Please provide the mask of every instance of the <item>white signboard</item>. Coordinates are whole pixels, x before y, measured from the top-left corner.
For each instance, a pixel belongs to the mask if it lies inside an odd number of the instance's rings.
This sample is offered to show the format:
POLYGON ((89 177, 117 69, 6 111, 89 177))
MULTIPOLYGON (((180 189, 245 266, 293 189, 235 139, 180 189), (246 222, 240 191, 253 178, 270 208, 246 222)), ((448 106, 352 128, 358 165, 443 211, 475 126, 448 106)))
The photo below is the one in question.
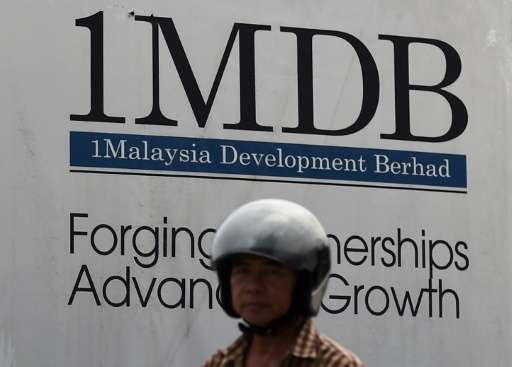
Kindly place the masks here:
POLYGON ((512 333, 511 171, 510 142, 512 59, 510 1, 274 1, 73 1, 11 2, 2 11, 1 103, 3 116, 2 177, 0 284, 0 366, 199 366, 212 353, 238 335, 237 323, 223 314, 216 297, 217 280, 208 260, 215 229, 234 208, 257 198, 281 198, 298 202, 315 213, 328 231, 334 261, 328 291, 317 320, 320 330, 355 352, 369 366, 510 366, 512 333))

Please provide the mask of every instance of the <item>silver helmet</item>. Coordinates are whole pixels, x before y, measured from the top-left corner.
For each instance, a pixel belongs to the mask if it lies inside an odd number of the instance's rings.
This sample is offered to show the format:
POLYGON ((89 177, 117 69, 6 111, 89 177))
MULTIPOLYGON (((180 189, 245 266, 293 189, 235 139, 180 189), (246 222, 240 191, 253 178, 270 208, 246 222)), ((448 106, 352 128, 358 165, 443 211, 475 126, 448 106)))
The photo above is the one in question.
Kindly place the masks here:
POLYGON ((247 254, 260 256, 274 260, 298 272, 298 281, 293 308, 304 316, 309 317, 317 314, 327 285, 327 279, 330 269, 330 251, 327 243, 328 239, 325 231, 316 217, 307 209, 295 203, 289 201, 276 199, 265 199, 251 202, 244 205, 232 212, 224 221, 219 228, 214 238, 212 248, 212 264, 216 270, 219 277, 221 305, 228 315, 235 317, 240 317, 232 307, 230 284, 230 264, 233 256, 247 254))

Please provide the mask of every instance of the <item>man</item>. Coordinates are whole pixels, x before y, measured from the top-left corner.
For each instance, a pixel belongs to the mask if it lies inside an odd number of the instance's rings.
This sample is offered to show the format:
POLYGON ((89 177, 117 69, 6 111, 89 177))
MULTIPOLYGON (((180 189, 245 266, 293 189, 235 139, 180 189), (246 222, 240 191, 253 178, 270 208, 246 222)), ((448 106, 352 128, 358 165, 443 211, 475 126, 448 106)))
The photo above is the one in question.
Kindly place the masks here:
POLYGON ((212 262, 218 274, 222 307, 229 316, 243 319, 239 326, 243 334, 230 346, 217 352, 205 363, 204 367, 362 367, 361 361, 351 352, 326 337, 319 335, 311 319, 318 313, 327 282, 330 266, 330 254, 325 231, 314 215, 300 205, 288 201, 271 199, 254 201, 235 210, 220 226, 214 239, 212 249, 212 262))

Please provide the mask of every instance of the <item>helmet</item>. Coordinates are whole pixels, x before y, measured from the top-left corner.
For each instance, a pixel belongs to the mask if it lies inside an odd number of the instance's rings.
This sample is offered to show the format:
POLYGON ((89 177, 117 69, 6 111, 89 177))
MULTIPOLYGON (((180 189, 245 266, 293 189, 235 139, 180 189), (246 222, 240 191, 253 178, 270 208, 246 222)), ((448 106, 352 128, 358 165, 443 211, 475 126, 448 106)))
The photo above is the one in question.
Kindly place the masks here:
POLYGON ((330 252, 327 242, 327 236, 322 226, 315 216, 305 208, 295 203, 289 201, 276 199, 266 199, 250 202, 237 209, 226 218, 219 228, 214 238, 212 248, 212 264, 218 275, 220 290, 220 303, 227 314, 233 317, 240 317, 232 307, 230 284, 230 277, 231 259, 237 255, 246 254, 264 257, 278 262, 298 272, 298 277, 292 309, 306 317, 315 316, 318 312, 327 284, 327 279, 330 269, 330 252))

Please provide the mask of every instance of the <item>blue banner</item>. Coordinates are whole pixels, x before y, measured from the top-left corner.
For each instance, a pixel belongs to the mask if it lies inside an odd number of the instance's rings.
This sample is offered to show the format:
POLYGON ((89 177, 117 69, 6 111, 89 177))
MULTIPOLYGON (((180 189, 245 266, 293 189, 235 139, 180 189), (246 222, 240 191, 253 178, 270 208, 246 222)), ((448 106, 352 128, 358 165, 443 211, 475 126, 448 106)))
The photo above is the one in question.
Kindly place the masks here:
POLYGON ((368 183, 382 183, 460 188, 467 188, 466 157, 463 155, 332 146, 278 143, 215 139, 84 132, 71 131, 70 136, 70 167, 89 167, 133 170, 187 172, 297 179, 329 180, 368 183))

